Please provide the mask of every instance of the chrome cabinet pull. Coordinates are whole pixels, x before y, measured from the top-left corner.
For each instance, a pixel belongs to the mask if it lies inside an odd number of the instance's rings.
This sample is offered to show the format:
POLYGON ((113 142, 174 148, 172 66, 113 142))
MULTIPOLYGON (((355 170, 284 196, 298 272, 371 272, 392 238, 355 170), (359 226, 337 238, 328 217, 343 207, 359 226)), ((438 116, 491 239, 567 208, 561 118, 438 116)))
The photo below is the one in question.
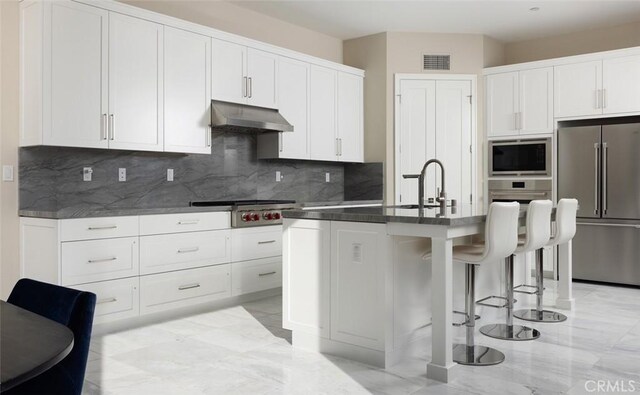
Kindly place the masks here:
POLYGON ((496 196, 520 196, 518 195, 525 196, 546 196, 549 194, 546 192, 501 192, 491 192, 491 195, 496 196))
POLYGON ((344 155, 343 154, 342 145, 342 140, 340 137, 339 142, 339 148, 340 156, 344 155))
POLYGON ((607 90, 605 89, 602 90, 603 102, 603 109, 606 109, 607 107, 607 90))
POLYGON ((269 240, 267 241, 259 241, 258 244, 267 244, 274 243, 277 241, 275 240, 269 240))
POLYGON ((100 139, 103 140, 107 140, 108 119, 108 118, 106 113, 103 113, 101 117, 101 122, 100 139))
POLYGON ((115 127, 114 114, 110 114, 109 127, 109 138, 110 140, 114 140, 115 132, 114 133, 115 127))
POLYGON ((280 132, 279 135, 278 140, 279 148, 279 152, 283 152, 283 139, 282 132, 280 132))
POLYGON ((102 226, 92 227, 91 226, 86 229, 90 230, 101 230, 116 229, 117 227, 117 225, 110 225, 106 226, 102 226))
POLYGON ((600 108, 599 101, 599 90, 595 90, 595 108, 598 109, 600 108))
POLYGON ((177 253, 186 253, 195 252, 199 251, 199 247, 194 247, 190 248, 178 249, 177 253))
POLYGON ((606 215, 608 207, 607 201, 608 187, 608 173, 607 169, 608 155, 608 147, 606 142, 602 143, 603 149, 603 157, 602 170, 603 174, 602 187, 603 190, 602 195, 602 210, 604 215, 606 215))
POLYGON ((99 299, 96 303, 96 304, 100 304, 116 302, 118 298, 112 297, 109 298, 99 299))
POLYGON ((186 290, 195 288, 199 288, 200 286, 200 284, 198 283, 191 283, 193 284, 189 284, 183 285, 178 287, 178 290, 186 290))
POLYGON ((600 150, 600 143, 594 143, 595 159, 595 168, 594 175, 595 179, 594 202, 595 205, 594 214, 597 215, 599 214, 599 179, 598 174, 600 150))
POLYGON ((248 98, 252 98, 252 77, 248 77, 249 86, 248 90, 249 88, 248 98))
POLYGON ((248 93, 248 79, 245 75, 245 77, 243 77, 244 82, 243 83, 243 97, 247 97, 248 93))
POLYGON ((275 271, 271 271, 273 272, 259 273, 258 275, 259 277, 272 275, 278 273, 275 271))
POLYGON ((92 259, 88 260, 88 263, 97 263, 113 261, 117 260, 117 257, 108 257, 110 258, 96 259, 92 259))
POLYGON ((207 129, 206 130, 206 145, 207 147, 211 147, 212 143, 212 125, 208 125, 207 129))
POLYGON ((180 221, 179 220, 178 225, 191 225, 198 224, 199 222, 199 220, 195 219, 197 220, 190 220, 180 221))
POLYGON ((341 155, 339 153, 339 140, 337 137, 335 140, 335 148, 336 156, 337 156, 341 155))

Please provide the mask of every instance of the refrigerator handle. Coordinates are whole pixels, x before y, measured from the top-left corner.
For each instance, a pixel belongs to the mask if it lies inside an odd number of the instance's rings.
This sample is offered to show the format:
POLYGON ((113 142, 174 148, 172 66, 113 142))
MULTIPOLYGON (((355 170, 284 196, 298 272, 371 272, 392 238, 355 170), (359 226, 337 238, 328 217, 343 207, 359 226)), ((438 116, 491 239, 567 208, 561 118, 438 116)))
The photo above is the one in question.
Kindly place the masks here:
POLYGON ((602 143, 603 148, 602 171, 603 172, 602 189, 603 190, 602 195, 602 206, 603 215, 606 215, 608 206, 607 202, 608 188, 607 186, 608 182, 608 172, 607 168, 608 156, 608 147, 606 142, 602 143))
POLYGON ((594 210, 594 214, 597 215, 599 214, 599 188, 600 190, 598 173, 599 169, 600 143, 594 143, 595 161, 594 160, 595 165, 594 174, 595 179, 594 198, 594 202, 595 206, 594 210))

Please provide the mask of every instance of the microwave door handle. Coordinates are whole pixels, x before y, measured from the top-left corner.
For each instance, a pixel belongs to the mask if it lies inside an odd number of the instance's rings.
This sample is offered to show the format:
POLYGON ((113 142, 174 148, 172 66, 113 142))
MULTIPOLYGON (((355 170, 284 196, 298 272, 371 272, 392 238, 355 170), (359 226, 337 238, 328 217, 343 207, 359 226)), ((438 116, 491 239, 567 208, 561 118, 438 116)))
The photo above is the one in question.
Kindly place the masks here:
POLYGON ((595 206, 594 211, 594 215, 598 215, 600 206, 599 201, 599 191, 600 187, 599 182, 599 167, 600 147, 600 143, 594 143, 594 152, 595 156, 594 161, 595 165, 594 166, 594 176, 595 180, 594 197, 594 202, 595 206))

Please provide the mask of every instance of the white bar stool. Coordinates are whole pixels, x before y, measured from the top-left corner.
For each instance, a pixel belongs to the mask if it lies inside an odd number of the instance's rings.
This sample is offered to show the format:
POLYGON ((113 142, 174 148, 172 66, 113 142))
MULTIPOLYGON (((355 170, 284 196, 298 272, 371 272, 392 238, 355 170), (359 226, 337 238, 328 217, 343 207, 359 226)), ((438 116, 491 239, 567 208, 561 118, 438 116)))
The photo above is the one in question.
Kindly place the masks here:
POLYGON ((519 205, 516 201, 509 203, 492 203, 488 211, 485 228, 485 240, 484 245, 462 245, 453 247, 453 260, 465 263, 465 284, 466 344, 455 344, 453 348, 453 360, 459 364, 468 365, 494 365, 503 362, 505 357, 503 353, 490 347, 476 345, 474 336, 476 315, 475 314, 475 284, 476 266, 485 263, 490 262, 510 256, 515 251, 518 242, 517 235, 519 211, 519 205))
POLYGON ((513 271, 515 254, 525 253, 535 251, 546 246, 550 239, 552 203, 550 200, 534 200, 529 203, 527 211, 526 222, 526 235, 523 241, 519 242, 514 254, 513 254, 506 259, 505 266, 506 307, 507 311, 506 323, 502 324, 492 324, 481 327, 480 332, 489 337, 506 340, 532 340, 537 339, 540 335, 538 330, 525 326, 513 324, 513 300, 514 286, 513 271))
MULTIPOLYGON (((539 322, 562 322, 568 318, 563 314, 548 310, 544 310, 542 306, 544 289, 543 278, 543 249, 541 248, 536 251, 536 284, 535 288, 536 300, 536 308, 519 310, 514 312, 514 316, 520 319, 525 320, 539 322)), ((561 199, 558 203, 556 211, 556 230, 555 234, 549 241, 547 246, 553 246, 566 243, 572 239, 576 232, 576 218, 578 206, 578 201, 575 199, 561 199)))

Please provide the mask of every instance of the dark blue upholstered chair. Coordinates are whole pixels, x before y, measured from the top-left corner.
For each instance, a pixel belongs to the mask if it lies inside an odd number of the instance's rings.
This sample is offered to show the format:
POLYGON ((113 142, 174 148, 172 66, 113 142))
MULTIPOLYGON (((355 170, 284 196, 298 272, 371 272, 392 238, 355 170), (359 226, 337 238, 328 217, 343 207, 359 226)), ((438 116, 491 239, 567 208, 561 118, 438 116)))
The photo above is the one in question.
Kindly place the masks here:
POLYGON ((68 327, 74 333, 74 345, 70 354, 52 368, 28 381, 17 386, 5 393, 12 395, 22 394, 37 395, 44 394, 81 395, 88 356, 96 298, 95 294, 63 287, 28 279, 22 279, 17 282, 10 295, 7 302, 50 319, 68 327))

